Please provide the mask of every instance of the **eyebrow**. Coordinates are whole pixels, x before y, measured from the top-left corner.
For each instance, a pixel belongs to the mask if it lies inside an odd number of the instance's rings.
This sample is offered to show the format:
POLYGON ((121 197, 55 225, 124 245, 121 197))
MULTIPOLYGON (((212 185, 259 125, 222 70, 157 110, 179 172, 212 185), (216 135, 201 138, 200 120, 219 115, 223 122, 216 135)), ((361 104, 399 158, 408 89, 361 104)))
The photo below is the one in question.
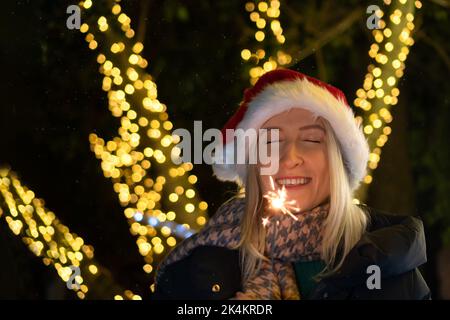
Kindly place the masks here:
MULTIPOLYGON (((322 126, 315 124, 311 125, 308 125, 298 128, 298 130, 303 130, 316 129, 323 130, 321 131, 325 132, 325 130, 322 126)), ((278 127, 266 127, 261 129, 269 129, 267 130, 277 129, 281 131, 282 131, 282 128, 278 127)))

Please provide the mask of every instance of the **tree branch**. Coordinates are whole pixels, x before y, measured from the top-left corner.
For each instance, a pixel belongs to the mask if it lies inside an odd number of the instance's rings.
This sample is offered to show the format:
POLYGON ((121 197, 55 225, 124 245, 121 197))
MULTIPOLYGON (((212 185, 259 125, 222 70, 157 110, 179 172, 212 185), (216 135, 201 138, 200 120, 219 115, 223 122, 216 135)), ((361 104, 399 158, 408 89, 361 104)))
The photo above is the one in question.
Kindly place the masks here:
POLYGON ((328 79, 326 65, 324 59, 323 52, 321 49, 317 49, 315 53, 316 61, 318 69, 319 78, 325 82, 327 82, 328 79))
POLYGON ((427 44, 433 48, 443 61, 448 69, 450 70, 450 58, 446 51, 445 50, 440 44, 436 42, 421 30, 417 32, 417 40, 421 39, 427 44))
POLYGON ((431 2, 434 2, 436 4, 446 8, 450 8, 450 2, 445 0, 431 0, 431 2))
POLYGON ((139 18, 138 23, 138 27, 136 36, 136 40, 144 44, 144 42, 146 31, 148 16, 147 14, 149 10, 150 4, 150 0, 141 0, 141 5, 139 18))
POLYGON ((297 64, 300 61, 311 55, 324 46, 333 39, 340 34, 344 32, 348 29, 362 16, 364 12, 363 8, 359 7, 350 12, 350 14, 338 23, 323 33, 321 37, 314 41, 311 45, 304 49, 299 51, 297 54, 293 54, 292 61, 287 67, 297 64))

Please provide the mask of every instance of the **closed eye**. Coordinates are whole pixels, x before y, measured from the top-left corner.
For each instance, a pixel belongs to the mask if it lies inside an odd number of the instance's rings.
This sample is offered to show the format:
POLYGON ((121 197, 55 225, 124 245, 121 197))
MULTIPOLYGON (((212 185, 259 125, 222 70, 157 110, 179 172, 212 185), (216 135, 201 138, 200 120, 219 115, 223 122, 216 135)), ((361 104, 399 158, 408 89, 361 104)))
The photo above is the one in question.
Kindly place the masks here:
POLYGON ((321 141, 320 140, 306 139, 303 141, 314 143, 321 143, 321 141))

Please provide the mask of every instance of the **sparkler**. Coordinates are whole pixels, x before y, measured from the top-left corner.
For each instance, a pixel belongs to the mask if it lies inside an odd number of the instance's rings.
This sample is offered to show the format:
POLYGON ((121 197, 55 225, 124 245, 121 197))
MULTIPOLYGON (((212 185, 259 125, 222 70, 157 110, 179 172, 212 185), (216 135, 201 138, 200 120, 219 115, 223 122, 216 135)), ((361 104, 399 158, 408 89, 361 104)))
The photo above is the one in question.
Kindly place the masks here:
MULTIPOLYGON (((274 182, 272 176, 269 176, 272 190, 268 191, 264 197, 268 200, 270 207, 274 209, 278 209, 284 214, 290 215, 293 219, 298 220, 298 218, 291 211, 298 212, 301 210, 296 205, 296 200, 287 200, 287 194, 285 186, 280 189, 275 189, 274 182)), ((269 221, 263 219, 263 225, 265 226, 269 221)))
MULTIPOLYGON (((287 200, 287 195, 286 190, 284 185, 281 189, 276 189, 274 183, 272 176, 269 176, 272 190, 268 191, 264 196, 268 201, 271 208, 280 210, 283 214, 287 214, 297 221, 299 219, 290 211, 299 212, 301 209, 296 206, 296 200, 287 200)), ((275 217, 276 223, 275 233, 271 240, 272 248, 274 248, 276 239, 277 229, 279 222, 278 217, 275 217)), ((269 223, 269 217, 263 217, 262 222, 264 229, 269 223)), ((269 255, 271 262, 271 269, 274 274, 274 258, 270 253, 269 255)), ((272 281, 269 286, 272 293, 272 281)))

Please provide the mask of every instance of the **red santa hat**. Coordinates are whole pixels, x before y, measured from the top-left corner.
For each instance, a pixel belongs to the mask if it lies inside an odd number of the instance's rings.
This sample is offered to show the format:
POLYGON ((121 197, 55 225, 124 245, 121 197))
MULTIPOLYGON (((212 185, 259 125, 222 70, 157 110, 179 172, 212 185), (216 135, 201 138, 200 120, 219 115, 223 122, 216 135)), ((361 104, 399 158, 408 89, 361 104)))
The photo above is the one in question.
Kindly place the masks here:
MULTIPOLYGON (((245 90, 243 100, 236 112, 225 125, 222 130, 224 151, 225 157, 234 156, 234 141, 227 141, 226 129, 259 129, 267 120, 276 115, 294 108, 306 109, 314 114, 327 120, 333 129, 339 143, 350 186, 352 190, 356 189, 366 173, 366 168, 369 155, 369 147, 360 125, 355 121, 354 114, 347 101, 343 92, 336 88, 317 79, 289 69, 277 69, 263 75, 254 86, 245 90)), ((223 163, 214 162, 213 167, 214 174, 219 180, 236 182, 240 186, 245 186, 246 166, 234 164, 230 160, 223 163)))

